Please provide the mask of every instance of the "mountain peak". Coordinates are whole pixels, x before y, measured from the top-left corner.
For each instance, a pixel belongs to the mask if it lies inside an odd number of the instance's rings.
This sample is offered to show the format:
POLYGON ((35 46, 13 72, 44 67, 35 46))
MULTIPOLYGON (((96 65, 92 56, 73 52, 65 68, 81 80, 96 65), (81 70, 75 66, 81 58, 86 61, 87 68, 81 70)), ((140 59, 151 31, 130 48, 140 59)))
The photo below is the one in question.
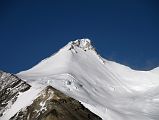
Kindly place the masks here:
POLYGON ((71 48, 78 47, 86 51, 87 50, 93 49, 93 47, 91 43, 91 40, 87 38, 82 38, 84 39, 78 39, 74 41, 69 42, 69 43, 71 46, 71 48))

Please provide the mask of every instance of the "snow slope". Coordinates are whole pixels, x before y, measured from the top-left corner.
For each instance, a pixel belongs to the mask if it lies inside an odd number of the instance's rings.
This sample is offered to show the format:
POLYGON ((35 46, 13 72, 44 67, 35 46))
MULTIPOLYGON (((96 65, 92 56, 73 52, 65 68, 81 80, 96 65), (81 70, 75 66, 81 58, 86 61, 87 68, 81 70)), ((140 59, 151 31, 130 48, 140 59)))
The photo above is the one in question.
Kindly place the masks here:
POLYGON ((133 70, 128 67, 105 59, 99 56, 94 49, 89 39, 80 39, 69 43, 55 54, 48 58, 42 61, 31 69, 18 73, 17 76, 31 84, 32 83, 51 85, 52 86, 70 96, 82 102, 82 104, 93 112, 98 115, 105 120, 159 120, 159 74, 158 70, 144 71, 137 71, 133 70))

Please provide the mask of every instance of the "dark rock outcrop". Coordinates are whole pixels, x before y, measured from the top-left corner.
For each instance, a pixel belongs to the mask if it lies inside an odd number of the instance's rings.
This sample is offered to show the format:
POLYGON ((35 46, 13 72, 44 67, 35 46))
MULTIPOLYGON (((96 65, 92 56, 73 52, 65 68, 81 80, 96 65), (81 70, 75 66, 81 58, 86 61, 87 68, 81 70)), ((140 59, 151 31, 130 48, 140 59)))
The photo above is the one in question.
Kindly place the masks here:
POLYGON ((101 118, 100 118, 91 112, 86 108, 79 102, 76 100, 65 95, 59 91, 50 86, 49 86, 45 88, 34 101, 31 105, 20 111, 13 117, 9 120, 101 120, 101 118))

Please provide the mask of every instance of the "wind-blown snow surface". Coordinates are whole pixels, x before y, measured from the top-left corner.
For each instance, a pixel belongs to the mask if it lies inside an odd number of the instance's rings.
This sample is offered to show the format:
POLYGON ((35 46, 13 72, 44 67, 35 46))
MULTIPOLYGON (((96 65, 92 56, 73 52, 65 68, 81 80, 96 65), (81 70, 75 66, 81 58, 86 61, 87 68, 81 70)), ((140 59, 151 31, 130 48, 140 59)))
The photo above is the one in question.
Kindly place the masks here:
POLYGON ((105 120, 159 120, 159 72, 158 68, 150 71, 136 71, 129 68, 123 65, 110 61, 104 59, 98 55, 92 46, 90 40, 86 39, 81 39, 69 43, 55 54, 39 63, 39 64, 30 69, 26 71, 22 71, 16 75, 29 83, 33 83, 51 85, 57 89, 76 99, 80 101, 89 109, 93 112, 98 115, 105 120))

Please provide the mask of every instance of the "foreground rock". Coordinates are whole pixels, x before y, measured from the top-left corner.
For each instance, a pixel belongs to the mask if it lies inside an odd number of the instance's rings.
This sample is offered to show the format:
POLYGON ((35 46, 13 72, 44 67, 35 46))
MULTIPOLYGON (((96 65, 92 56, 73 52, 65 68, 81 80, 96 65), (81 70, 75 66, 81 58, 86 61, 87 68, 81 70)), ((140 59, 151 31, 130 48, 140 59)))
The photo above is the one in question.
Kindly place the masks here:
POLYGON ((84 107, 81 103, 76 100, 69 97, 65 95, 59 91, 50 86, 49 86, 45 88, 34 101, 31 105, 20 111, 13 117, 12 116, 11 120, 49 120, 100 120, 100 118, 94 114, 84 107))

